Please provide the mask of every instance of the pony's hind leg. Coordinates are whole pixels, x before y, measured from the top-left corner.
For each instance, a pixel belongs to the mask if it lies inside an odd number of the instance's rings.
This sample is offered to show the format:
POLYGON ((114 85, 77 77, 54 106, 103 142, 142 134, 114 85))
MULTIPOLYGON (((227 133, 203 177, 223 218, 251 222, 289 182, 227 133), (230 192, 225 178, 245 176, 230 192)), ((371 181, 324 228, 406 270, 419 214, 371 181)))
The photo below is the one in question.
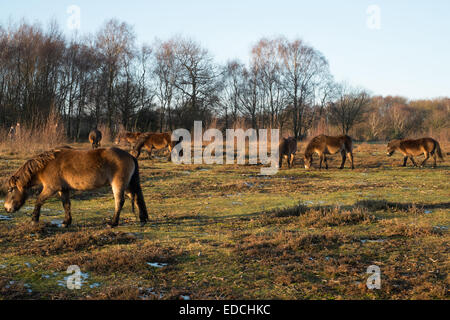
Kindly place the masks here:
POLYGON ((430 158, 430 153, 426 152, 425 153, 425 158, 421 164, 421 167, 423 167, 428 159, 430 158))
POLYGON ((172 148, 169 142, 168 147, 169 152, 168 161, 171 161, 172 149, 172 148))
POLYGON ((353 155, 351 151, 347 153, 347 155, 351 163, 351 168, 353 171, 354 167, 353 155))
POLYGON ((131 200, 132 212, 133 213, 135 213, 135 194, 129 189, 128 188, 125 192, 125 195, 131 200))
POLYGON ((66 228, 71 225, 72 222, 71 211, 70 192, 67 190, 66 190, 58 192, 61 199, 65 213, 65 218, 62 224, 62 226, 66 228))
POLYGON ((339 169, 343 169, 345 164, 346 158, 346 154, 344 149, 342 152, 341 150, 342 161, 340 166, 339 169))
POLYGON ((319 160, 319 170, 323 169, 322 168, 322 163, 325 157, 326 156, 322 153, 321 155, 320 153, 319 160))
POLYGON ((327 158, 324 154, 324 160, 326 168, 327 171, 328 169, 328 165, 327 158))
POLYGON ((115 212, 111 222, 109 223, 111 227, 115 227, 119 224, 120 214, 121 211, 123 207, 125 199, 124 198, 124 189, 123 187, 118 185, 119 184, 113 184, 113 187, 112 187, 115 200, 115 212))

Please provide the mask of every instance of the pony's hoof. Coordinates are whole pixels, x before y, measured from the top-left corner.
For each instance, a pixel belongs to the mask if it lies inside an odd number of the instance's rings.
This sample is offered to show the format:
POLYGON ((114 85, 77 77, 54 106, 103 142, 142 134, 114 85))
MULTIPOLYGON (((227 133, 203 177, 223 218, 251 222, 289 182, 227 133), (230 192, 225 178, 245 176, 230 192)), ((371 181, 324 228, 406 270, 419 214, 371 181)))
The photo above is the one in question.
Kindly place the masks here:
POLYGON ((147 222, 145 220, 144 222, 140 222, 140 226, 143 227, 145 226, 147 222))
POLYGON ((107 224, 109 228, 114 228, 118 226, 118 223, 110 222, 107 223, 107 224))

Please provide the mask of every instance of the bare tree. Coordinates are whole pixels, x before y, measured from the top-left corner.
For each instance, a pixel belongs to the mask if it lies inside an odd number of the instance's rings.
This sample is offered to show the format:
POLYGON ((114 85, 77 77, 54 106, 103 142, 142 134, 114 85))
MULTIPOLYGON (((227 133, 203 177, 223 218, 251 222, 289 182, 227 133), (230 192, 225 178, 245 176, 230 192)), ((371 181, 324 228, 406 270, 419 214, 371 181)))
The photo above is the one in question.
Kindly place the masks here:
POLYGON ((169 128, 173 131, 173 123, 171 110, 174 93, 176 89, 175 85, 177 73, 175 62, 175 45, 173 39, 165 42, 157 42, 155 45, 155 61, 153 71, 155 78, 157 90, 156 91, 156 95, 159 101, 160 115, 160 130, 162 131, 165 124, 166 111, 167 112, 169 128))
POLYGON ((340 127, 343 134, 348 134, 349 130, 357 123, 362 120, 362 117, 370 100, 369 94, 363 90, 352 88, 344 84, 341 84, 338 90, 338 97, 336 101, 332 103, 329 110, 332 122, 340 127))
POLYGON ((208 112, 213 108, 212 103, 216 103, 218 100, 216 95, 217 91, 217 77, 218 73, 215 65, 208 51, 192 40, 180 38, 175 38, 175 48, 174 52, 177 75, 173 85, 187 98, 188 105, 182 105, 190 111, 185 116, 186 122, 193 122, 196 118, 206 120, 208 112))
POLYGON ((131 26, 123 22, 121 24, 117 19, 113 19, 106 22, 96 35, 95 45, 104 58, 104 64, 102 67, 103 77, 106 82, 106 99, 107 119, 109 127, 113 127, 113 119, 117 116, 114 107, 114 87, 116 84, 122 67, 123 67, 122 63, 128 59, 131 59, 134 53, 135 34, 131 26))
POLYGON ((288 95, 291 107, 291 113, 295 138, 302 138, 306 136, 308 130, 312 124, 312 117, 314 114, 311 109, 314 105, 315 96, 314 95, 315 90, 326 74, 329 73, 328 63, 323 55, 318 51, 307 45, 301 40, 289 41, 285 39, 279 39, 279 53, 282 60, 283 85, 288 95))
POLYGON ((225 128, 230 128, 229 117, 230 113, 232 118, 233 128, 236 128, 237 121, 239 113, 240 105, 239 97, 241 93, 240 90, 241 78, 244 67, 242 63, 236 60, 228 62, 224 68, 222 81, 224 85, 223 86, 221 104, 223 111, 225 119, 225 128))

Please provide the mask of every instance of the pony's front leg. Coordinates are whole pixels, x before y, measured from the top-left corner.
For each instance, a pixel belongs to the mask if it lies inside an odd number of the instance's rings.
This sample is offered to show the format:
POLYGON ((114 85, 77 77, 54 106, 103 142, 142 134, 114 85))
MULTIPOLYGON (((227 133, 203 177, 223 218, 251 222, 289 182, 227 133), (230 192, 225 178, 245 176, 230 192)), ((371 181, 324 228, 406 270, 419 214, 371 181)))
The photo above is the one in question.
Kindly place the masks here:
POLYGON ((326 170, 328 170, 328 164, 326 156, 324 156, 324 159, 326 170))
POLYGON ((401 166, 406 167, 407 162, 408 158, 408 156, 405 156, 404 158, 403 165, 401 166))
POLYGON ((65 213, 65 218, 62 224, 62 226, 66 228, 71 225, 72 219, 71 215, 71 211, 70 192, 67 190, 63 191, 60 191, 59 193, 59 197, 60 195, 61 199, 65 213))
POLYGON ((293 167, 294 163, 294 154, 291 154, 290 157, 290 168, 293 167))
POLYGON ((171 157, 172 149, 171 145, 169 143, 168 148, 169 152, 168 161, 171 161, 171 157))
POLYGON ((146 150, 148 154, 150 160, 151 158, 152 160, 152 153, 153 147, 149 147, 151 148, 147 148, 146 150))
POLYGON ((43 203, 55 193, 56 192, 52 190, 44 187, 44 188, 38 197, 36 201, 34 209, 32 215, 32 220, 33 224, 37 224, 39 221, 41 206, 42 208, 43 203))
POLYGON ((417 167, 417 164, 412 156, 409 157, 414 166, 417 167))
POLYGON ((319 157, 319 170, 323 169, 322 168, 322 163, 324 158, 324 154, 321 154, 319 157))

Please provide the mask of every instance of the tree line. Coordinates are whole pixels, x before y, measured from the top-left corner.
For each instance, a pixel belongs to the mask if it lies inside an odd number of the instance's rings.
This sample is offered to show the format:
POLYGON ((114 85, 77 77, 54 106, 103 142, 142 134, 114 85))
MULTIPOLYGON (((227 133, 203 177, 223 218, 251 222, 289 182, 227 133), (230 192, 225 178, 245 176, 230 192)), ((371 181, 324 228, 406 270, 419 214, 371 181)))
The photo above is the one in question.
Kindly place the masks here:
POLYGON ((41 125, 53 114, 60 116, 66 136, 76 140, 85 139, 89 130, 100 125, 107 126, 114 134, 123 129, 137 131, 167 131, 182 127, 191 129, 195 120, 202 120, 205 127, 230 128, 279 128, 284 133, 302 139, 315 132, 354 134, 360 140, 376 140, 402 137, 420 132, 448 135, 450 98, 432 100, 410 101, 401 97, 373 97, 366 90, 335 82, 329 68, 329 63, 322 53, 300 39, 290 40, 282 37, 261 39, 252 46, 248 63, 233 59, 223 65, 216 63, 210 52, 196 41, 185 37, 175 36, 167 40, 156 40, 151 44, 138 45, 135 32, 129 24, 113 19, 104 23, 95 34, 67 38, 56 23, 52 22, 46 27, 25 22, 7 27, 0 26, 0 125, 5 128, 20 123, 31 128, 41 125))

